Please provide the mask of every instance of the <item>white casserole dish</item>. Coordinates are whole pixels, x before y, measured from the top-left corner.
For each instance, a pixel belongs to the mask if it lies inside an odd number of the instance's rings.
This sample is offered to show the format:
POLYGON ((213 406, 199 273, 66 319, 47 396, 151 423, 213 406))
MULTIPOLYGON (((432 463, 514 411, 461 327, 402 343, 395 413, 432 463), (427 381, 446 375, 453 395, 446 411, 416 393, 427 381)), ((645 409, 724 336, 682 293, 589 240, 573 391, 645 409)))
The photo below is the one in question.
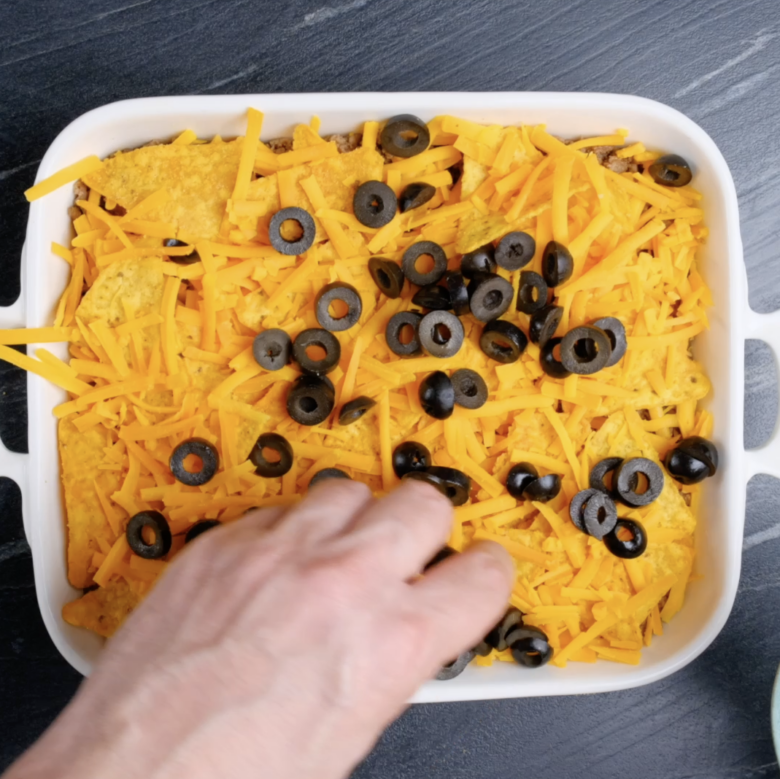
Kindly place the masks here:
MULTIPOLYGON (((607 134, 622 126, 630 130, 629 139, 643 141, 648 147, 680 153, 695 170, 694 185, 702 192, 710 237, 704 251, 704 275, 713 292, 715 306, 710 313, 711 329, 696 339, 696 353, 712 379, 714 391, 707 401, 715 416, 715 438, 723 460, 718 476, 706 484, 700 531, 697 535, 697 566, 702 579, 690 586, 684 609, 644 653, 638 668, 601 661, 594 665, 572 663, 564 670, 549 666, 531 672, 513 664, 498 663, 490 668, 471 667, 454 681, 425 683, 412 700, 425 702, 606 692, 653 682, 679 669, 699 655, 719 633, 731 610, 739 578, 747 480, 758 471, 780 476, 780 444, 776 435, 761 451, 743 451, 744 338, 762 337, 780 354, 780 313, 760 317, 749 309, 734 185, 723 156, 708 135, 687 117, 664 105, 642 98, 603 94, 528 93, 371 93, 363 94, 255 95, 137 99, 104 106, 79 117, 56 138, 42 160, 37 181, 89 154, 103 155, 192 128, 201 137, 242 135, 248 105, 265 111, 264 139, 291 134, 293 125, 320 115, 323 134, 357 129, 364 121, 410 112, 427 119, 446 112, 482 123, 546 123, 550 132, 564 137, 607 134)), ((88 675, 104 642, 93 634, 67 625, 61 618, 62 605, 80 594, 67 583, 65 559, 65 527, 59 478, 56 425, 51 408, 64 400, 64 393, 37 376, 28 374, 29 456, 0 451, 0 474, 14 479, 22 490, 25 531, 32 549, 37 594, 45 625, 62 655, 80 672, 88 675)), ((68 278, 67 264, 50 253, 51 241, 67 243, 72 228, 66 211, 74 199, 69 186, 31 205, 22 269, 22 294, 16 304, 0 311, 1 327, 37 327, 51 324, 54 308, 68 278)), ((66 344, 53 349, 65 359, 66 344)))

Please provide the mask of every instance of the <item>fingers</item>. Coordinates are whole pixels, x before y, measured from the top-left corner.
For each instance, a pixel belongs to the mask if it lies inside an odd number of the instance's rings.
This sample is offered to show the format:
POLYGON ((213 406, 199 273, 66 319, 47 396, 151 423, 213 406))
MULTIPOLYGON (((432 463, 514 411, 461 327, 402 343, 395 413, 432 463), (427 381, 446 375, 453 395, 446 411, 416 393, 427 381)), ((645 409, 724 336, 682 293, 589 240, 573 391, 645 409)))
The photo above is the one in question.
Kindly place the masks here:
POLYGON ((376 563, 397 576, 406 579, 419 572, 425 563, 446 543, 452 527, 453 513, 450 501, 430 485, 419 481, 407 480, 386 496, 370 505, 362 515, 358 517, 350 536, 349 542, 360 546, 376 557, 376 563))
POLYGON ((497 622, 505 611, 516 573, 513 558, 497 543, 485 541, 474 544, 463 554, 453 556, 430 569, 428 573, 412 586, 415 604, 425 612, 433 622, 432 634, 435 638, 431 659, 433 668, 450 661, 464 651, 476 645, 497 622))

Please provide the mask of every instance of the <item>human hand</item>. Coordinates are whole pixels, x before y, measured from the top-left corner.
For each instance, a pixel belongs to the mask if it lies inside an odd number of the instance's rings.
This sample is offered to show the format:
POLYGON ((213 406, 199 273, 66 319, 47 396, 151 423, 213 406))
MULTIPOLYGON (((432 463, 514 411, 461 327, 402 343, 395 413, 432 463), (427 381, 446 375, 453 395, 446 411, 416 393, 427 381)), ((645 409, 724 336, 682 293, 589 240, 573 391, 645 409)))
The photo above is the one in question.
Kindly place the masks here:
POLYGON ((453 518, 450 502, 429 485, 410 480, 382 499, 374 500, 365 484, 334 479, 321 482, 296 507, 258 510, 231 524, 208 532, 190 545, 106 648, 100 662, 71 705, 37 745, 12 768, 6 779, 40 777, 192 779, 260 775, 269 779, 336 779, 347 775, 422 682, 432 677, 438 668, 478 642, 503 614, 514 576, 513 562, 500 546, 484 541, 430 569, 421 579, 417 574, 447 540, 453 518))

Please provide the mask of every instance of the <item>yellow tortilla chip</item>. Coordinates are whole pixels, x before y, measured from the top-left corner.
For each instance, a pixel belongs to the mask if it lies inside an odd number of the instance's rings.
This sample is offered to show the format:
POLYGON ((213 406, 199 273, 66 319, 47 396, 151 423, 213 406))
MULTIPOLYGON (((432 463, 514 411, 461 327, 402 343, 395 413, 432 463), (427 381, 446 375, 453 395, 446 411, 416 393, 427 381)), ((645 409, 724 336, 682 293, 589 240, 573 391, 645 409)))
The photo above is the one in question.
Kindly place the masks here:
POLYGON ((125 581, 113 580, 107 586, 88 592, 77 600, 65 605, 62 612, 64 620, 73 626, 87 628, 104 637, 111 637, 141 600, 125 581))
POLYGON ((491 214, 482 217, 474 208, 473 214, 465 216, 461 219, 456 244, 456 251, 463 254, 473 251, 483 245, 498 239, 510 232, 511 228, 502 214, 491 214))
POLYGON ((165 145, 146 147, 118 154, 107 160, 100 169, 84 177, 84 182, 102 195, 129 210, 148 196, 161 189, 166 189, 171 197, 167 202, 143 215, 145 219, 171 223, 188 236, 199 239, 213 240, 218 237, 227 201, 231 195, 235 184, 243 141, 240 137, 234 141, 215 144, 165 145))
POLYGON ((467 199, 475 192, 488 176, 488 168, 471 157, 464 155, 463 164, 461 199, 467 199))

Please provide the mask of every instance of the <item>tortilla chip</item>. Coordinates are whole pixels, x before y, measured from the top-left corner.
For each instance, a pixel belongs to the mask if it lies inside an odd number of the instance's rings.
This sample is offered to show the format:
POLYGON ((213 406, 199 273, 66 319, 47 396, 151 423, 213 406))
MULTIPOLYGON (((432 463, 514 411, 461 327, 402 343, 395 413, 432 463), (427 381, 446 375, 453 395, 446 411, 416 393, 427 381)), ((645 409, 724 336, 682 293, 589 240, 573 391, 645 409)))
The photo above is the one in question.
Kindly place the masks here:
POLYGON ((105 587, 88 592, 80 598, 63 606, 62 616, 68 624, 89 629, 106 638, 111 637, 138 604, 141 599, 123 580, 113 580, 105 587))
POLYGON ((293 150, 297 150, 324 143, 324 141, 309 125, 303 124, 299 124, 294 128, 293 139, 293 150))
POLYGON ((456 251, 463 254, 473 251, 483 245, 496 240, 504 236, 512 229, 506 220, 503 214, 490 214, 483 217, 475 208, 472 213, 464 216, 460 221, 456 244, 456 251))
POLYGON ((172 223, 190 238, 214 240, 218 237, 227 202, 232 193, 236 179, 243 141, 240 137, 234 141, 215 144, 167 145, 144 147, 109 158, 100 169, 84 177, 84 182, 102 195, 129 210, 146 197, 161 189, 167 189, 172 197, 165 204, 144 214, 144 219, 172 223))
POLYGON ((99 476, 102 489, 109 494, 121 488, 117 472, 97 469, 104 458, 104 448, 107 444, 103 428, 94 427, 80 433, 73 424, 71 415, 60 420, 58 426, 58 441, 61 464, 61 472, 68 527, 68 545, 67 552, 69 581, 74 587, 82 588, 92 585, 92 575, 89 571, 93 553, 100 550, 96 538, 103 538, 109 546, 115 540, 94 488, 94 480, 99 476))
POLYGON ((463 162, 463 172, 461 178, 462 183, 461 198, 463 200, 469 198, 479 187, 484 182, 488 175, 488 168, 467 155, 464 155, 463 162))

